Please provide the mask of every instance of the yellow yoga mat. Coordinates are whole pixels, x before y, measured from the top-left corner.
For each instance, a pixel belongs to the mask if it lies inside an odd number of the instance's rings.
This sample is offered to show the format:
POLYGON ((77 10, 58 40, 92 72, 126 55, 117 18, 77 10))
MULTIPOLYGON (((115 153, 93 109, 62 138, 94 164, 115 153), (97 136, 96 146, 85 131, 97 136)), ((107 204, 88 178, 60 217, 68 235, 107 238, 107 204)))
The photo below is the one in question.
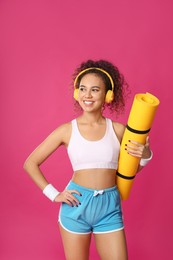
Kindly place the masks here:
POLYGON ((140 158, 135 157, 127 153, 125 149, 125 145, 130 140, 136 141, 140 143, 145 144, 146 138, 147 137, 153 122, 155 115, 157 109, 160 102, 155 96, 149 93, 144 94, 136 94, 131 108, 126 128, 123 136, 120 150, 119 163, 117 174, 117 186, 119 190, 122 200, 128 199, 134 180, 139 163, 140 158))

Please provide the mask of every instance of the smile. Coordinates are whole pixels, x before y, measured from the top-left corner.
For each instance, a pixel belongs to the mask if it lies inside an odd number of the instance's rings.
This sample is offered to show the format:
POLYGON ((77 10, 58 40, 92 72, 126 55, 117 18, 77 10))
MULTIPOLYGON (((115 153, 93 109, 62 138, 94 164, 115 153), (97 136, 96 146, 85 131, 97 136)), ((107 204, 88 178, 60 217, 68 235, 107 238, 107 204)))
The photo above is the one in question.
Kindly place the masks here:
POLYGON ((84 104, 89 105, 93 104, 95 102, 91 101, 84 101, 83 100, 84 104))

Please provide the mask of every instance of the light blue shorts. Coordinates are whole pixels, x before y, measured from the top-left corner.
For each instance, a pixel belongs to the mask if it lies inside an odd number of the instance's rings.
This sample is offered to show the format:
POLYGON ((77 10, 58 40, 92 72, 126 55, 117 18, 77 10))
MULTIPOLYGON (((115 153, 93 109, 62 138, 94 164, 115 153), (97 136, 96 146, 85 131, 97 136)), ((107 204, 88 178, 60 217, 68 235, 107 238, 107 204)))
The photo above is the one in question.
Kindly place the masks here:
POLYGON ((124 228, 122 217, 121 201, 118 189, 114 185, 114 187, 98 191, 81 186, 71 181, 66 188, 69 190, 76 190, 83 195, 81 196, 76 194, 72 194, 80 201, 81 205, 76 206, 72 207, 65 203, 62 203, 59 214, 59 221, 62 227, 66 230, 72 233, 83 234, 87 234, 92 232, 96 234, 101 233, 107 233, 120 230, 124 228))

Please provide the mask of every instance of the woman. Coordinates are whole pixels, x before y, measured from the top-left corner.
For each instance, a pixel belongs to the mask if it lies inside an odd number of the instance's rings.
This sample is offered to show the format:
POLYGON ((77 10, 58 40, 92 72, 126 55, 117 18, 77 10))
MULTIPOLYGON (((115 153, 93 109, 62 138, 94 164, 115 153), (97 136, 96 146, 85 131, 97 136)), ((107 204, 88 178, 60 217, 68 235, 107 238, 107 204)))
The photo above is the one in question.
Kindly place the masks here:
MULTIPOLYGON (((114 122, 103 116, 103 111, 106 105, 111 111, 115 110, 118 113, 124 106, 124 97, 126 84, 123 77, 116 66, 109 62, 104 60, 95 61, 89 60, 80 65, 76 70, 74 74, 74 97, 81 108, 82 112, 80 116, 68 123, 62 125, 53 131, 31 154, 25 162, 24 167, 34 181, 43 191, 46 196, 53 201, 58 203, 62 203, 59 216, 59 225, 64 247, 65 255, 67 260, 85 260, 89 259, 89 250, 91 238, 93 232, 98 253, 101 259, 109 260, 126 260, 128 257, 122 216, 120 195, 116 186, 116 171, 118 167, 118 158, 120 149, 120 145, 125 128, 121 123, 114 122), (66 188, 60 192, 49 183, 45 178, 39 167, 60 145, 66 145, 68 153, 74 172, 70 181, 66 188)), ((151 159, 151 152, 148 138, 145 145, 130 140, 126 145, 127 152, 133 156, 141 158, 138 171, 151 159)))

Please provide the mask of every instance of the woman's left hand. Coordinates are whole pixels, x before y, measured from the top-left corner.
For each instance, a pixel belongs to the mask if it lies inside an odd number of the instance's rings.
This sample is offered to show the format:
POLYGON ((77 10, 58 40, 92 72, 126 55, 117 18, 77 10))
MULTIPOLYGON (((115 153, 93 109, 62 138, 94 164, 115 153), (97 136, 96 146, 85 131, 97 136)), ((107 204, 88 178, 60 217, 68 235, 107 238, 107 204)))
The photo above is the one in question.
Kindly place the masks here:
POLYGON ((133 156, 145 159, 150 158, 151 154, 149 138, 149 136, 147 136, 146 141, 146 143, 144 145, 138 142, 131 140, 130 139, 127 145, 126 143, 126 149, 129 154, 133 156))

